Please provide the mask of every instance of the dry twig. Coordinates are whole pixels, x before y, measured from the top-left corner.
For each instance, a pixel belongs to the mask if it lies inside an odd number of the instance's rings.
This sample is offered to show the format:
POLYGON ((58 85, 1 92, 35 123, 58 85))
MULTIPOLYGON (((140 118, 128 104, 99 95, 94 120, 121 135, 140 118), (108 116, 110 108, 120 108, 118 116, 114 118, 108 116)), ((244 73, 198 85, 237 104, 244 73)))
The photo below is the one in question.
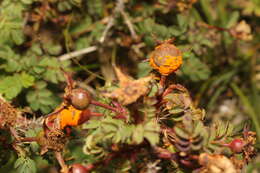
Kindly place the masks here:
POLYGON ((63 55, 57 58, 61 61, 64 61, 70 59, 71 59, 78 56, 92 52, 97 50, 99 48, 96 46, 93 46, 89 47, 76 51, 71 52, 63 55))
POLYGON ((124 0, 117 0, 116 6, 114 12, 111 16, 105 29, 99 41, 101 43, 103 43, 104 42, 108 32, 112 27, 114 24, 114 20, 118 12, 119 13, 123 16, 123 17, 126 24, 130 32, 132 37, 135 39, 137 39, 137 35, 134 29, 133 25, 130 20, 127 14, 124 10, 125 6, 124 5, 124 0))

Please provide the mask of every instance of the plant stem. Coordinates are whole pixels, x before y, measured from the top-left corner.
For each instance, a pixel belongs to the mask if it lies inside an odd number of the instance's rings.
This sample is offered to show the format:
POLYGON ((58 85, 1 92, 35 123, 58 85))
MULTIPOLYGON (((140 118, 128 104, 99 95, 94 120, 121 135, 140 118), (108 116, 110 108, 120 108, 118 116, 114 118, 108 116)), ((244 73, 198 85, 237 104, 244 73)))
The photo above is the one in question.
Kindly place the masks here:
POLYGON ((98 49, 97 46, 93 46, 89 47, 79 50, 65 54, 57 58, 61 61, 63 61, 71 59, 75 57, 80 56, 84 54, 86 54, 97 50, 98 49))
POLYGON ((102 107, 106 109, 108 109, 114 111, 114 112, 118 112, 117 108, 111 106, 97 101, 93 100, 91 100, 91 104, 102 107))

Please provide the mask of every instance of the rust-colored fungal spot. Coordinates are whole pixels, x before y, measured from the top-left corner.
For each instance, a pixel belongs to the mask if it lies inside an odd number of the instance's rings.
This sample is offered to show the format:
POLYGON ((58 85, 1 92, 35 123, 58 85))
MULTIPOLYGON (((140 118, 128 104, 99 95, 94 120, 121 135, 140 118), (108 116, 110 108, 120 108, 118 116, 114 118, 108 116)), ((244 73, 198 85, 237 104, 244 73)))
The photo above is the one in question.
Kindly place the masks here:
POLYGON ((170 41, 166 41, 164 42, 155 48, 155 50, 151 53, 150 60, 150 65, 161 74, 165 76, 167 76, 172 73, 178 70, 182 63, 182 53, 177 47, 172 44, 170 44, 170 41))
POLYGON ((73 106, 69 106, 68 108, 64 109, 60 112, 59 112, 57 116, 60 121, 60 128, 63 129, 67 126, 76 126, 80 124, 81 115, 82 111, 74 108, 73 106))

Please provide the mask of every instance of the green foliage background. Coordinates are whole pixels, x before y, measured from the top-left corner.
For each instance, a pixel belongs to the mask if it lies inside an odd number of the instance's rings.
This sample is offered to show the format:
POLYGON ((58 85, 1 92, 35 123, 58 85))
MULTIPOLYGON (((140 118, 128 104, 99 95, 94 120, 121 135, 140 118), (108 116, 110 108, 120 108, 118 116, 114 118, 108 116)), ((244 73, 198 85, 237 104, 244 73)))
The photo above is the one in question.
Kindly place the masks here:
MULTIPOLYGON (((175 37, 174 44, 184 52, 184 62, 182 67, 172 79, 188 88, 197 105, 206 108, 208 122, 217 119, 224 122, 229 121, 238 129, 242 127, 245 121, 252 125, 253 129, 260 135, 260 109, 259 105, 260 99, 260 57, 260 19, 260 2, 256 0, 221 0, 217 1, 199 0, 193 4, 191 0, 161 0, 157 1, 133 0, 126 0, 124 10, 132 24, 139 39, 134 40, 123 16, 115 10, 116 1, 108 0, 0 0, 0 93, 18 107, 31 109, 39 117, 52 111, 60 104, 65 80, 61 68, 73 72, 80 85, 86 88, 99 88, 105 84, 109 85, 114 78, 111 64, 115 62, 128 73, 138 77, 146 76, 152 69, 143 60, 148 58, 156 43, 156 39, 163 40, 175 37), (233 27, 244 19, 252 29, 252 39, 247 41, 238 39, 227 32, 205 27, 197 22, 228 29, 233 27), (83 49, 92 46, 96 46, 99 50, 67 60, 59 60, 60 56, 69 52, 83 49), (100 43, 100 39, 107 27, 110 17, 114 18, 114 25, 109 29, 104 42, 100 43)), ((36 171, 34 160, 27 158, 19 158, 14 166, 21 172, 36 171)), ((71 153, 81 159, 93 159, 82 155, 76 148, 71 153)), ((250 164, 248 170, 252 170, 259 165, 256 159, 255 164, 250 164)), ((137 136, 135 140, 142 141, 145 136, 137 136)), ((100 127, 109 122, 108 119, 101 122, 100 127)), ((14 154, 10 152, 10 160, 15 158, 14 154)), ((36 162, 47 166, 46 161, 36 162)), ((138 127, 139 131, 143 131, 142 127, 138 127)), ((117 126, 124 126, 117 122, 117 126)), ((130 131, 134 129, 124 129, 130 131)))

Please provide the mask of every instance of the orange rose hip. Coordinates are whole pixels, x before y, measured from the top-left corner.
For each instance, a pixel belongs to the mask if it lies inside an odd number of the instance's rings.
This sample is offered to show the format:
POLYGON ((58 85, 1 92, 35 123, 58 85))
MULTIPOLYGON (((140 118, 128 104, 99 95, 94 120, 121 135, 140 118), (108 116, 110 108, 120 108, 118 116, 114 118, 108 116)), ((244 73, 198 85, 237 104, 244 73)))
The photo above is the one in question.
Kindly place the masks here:
POLYGON ((182 63, 182 52, 175 46, 168 41, 166 41, 164 42, 155 48, 155 50, 151 53, 150 60, 150 65, 162 75, 165 76, 167 76, 172 73, 179 69, 182 63))

